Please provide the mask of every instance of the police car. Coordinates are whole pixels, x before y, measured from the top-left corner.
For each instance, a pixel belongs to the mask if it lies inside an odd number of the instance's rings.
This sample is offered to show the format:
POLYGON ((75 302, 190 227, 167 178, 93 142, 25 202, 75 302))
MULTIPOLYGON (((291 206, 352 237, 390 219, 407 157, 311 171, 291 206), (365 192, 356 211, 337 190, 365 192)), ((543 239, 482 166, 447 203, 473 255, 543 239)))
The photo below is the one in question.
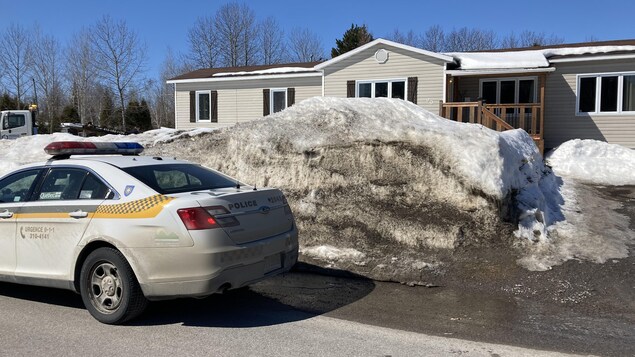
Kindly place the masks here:
POLYGON ((118 324, 138 316, 150 301, 183 297, 200 297, 245 286, 290 270, 298 256, 298 233, 291 210, 283 193, 277 189, 249 187, 223 174, 189 162, 169 158, 138 156, 144 148, 137 143, 53 142, 44 149, 52 157, 46 162, 21 167, 0 179, 0 280, 33 285, 70 289, 80 293, 85 306, 96 319, 104 323, 118 324))

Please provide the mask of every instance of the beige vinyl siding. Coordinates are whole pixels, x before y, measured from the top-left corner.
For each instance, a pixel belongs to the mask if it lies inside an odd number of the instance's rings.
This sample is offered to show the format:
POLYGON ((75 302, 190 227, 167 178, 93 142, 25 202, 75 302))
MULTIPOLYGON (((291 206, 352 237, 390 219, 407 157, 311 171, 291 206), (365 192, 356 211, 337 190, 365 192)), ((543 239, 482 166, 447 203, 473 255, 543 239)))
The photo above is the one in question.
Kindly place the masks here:
POLYGON ((347 80, 383 80, 413 77, 418 77, 418 92, 417 103, 424 108, 438 114, 439 101, 443 99, 444 66, 445 62, 436 58, 385 45, 376 45, 357 54, 324 68, 324 96, 347 97, 347 80), (378 63, 374 57, 375 52, 382 48, 389 52, 389 58, 387 62, 382 64, 378 63))
POLYGON ((635 71, 635 61, 629 60, 604 60, 596 61, 561 63, 553 63, 556 71, 547 75, 545 109, 545 148, 552 148, 568 140, 578 138, 604 140, 608 142, 623 145, 635 149, 635 115, 584 115, 576 116, 576 101, 577 79, 576 75, 585 74, 635 71))
POLYGON ((176 128, 185 129, 205 127, 222 127, 259 118, 263 116, 263 89, 270 88, 295 88, 295 103, 316 96, 321 96, 322 92, 321 88, 322 78, 318 77, 287 78, 250 80, 238 80, 223 82, 180 83, 176 85, 176 109, 176 128), (189 92, 198 90, 216 90, 218 94, 218 123, 200 122, 190 123, 190 101, 189 92))

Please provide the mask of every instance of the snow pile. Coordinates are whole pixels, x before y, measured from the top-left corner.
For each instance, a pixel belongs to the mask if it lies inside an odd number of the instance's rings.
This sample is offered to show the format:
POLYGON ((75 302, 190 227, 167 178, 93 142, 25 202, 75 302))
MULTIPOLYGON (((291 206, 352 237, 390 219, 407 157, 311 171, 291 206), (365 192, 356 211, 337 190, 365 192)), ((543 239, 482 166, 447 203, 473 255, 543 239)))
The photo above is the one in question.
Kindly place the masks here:
POLYGON ((532 50, 496 52, 461 52, 447 53, 451 56, 459 63, 462 70, 491 69, 509 69, 538 68, 549 67, 549 58, 555 56, 577 55, 607 53, 625 51, 635 51, 635 46, 589 46, 585 47, 573 47, 532 50))
POLYGON ((108 135, 100 137, 96 137, 84 138, 65 133, 55 133, 48 135, 42 135, 26 136, 13 140, 0 139, 0 176, 22 165, 35 162, 44 161, 50 157, 43 150, 45 146, 54 141, 91 141, 114 142, 135 141, 140 143, 145 146, 150 145, 154 145, 167 142, 181 138, 188 138, 211 132, 215 129, 204 128, 192 130, 178 130, 167 128, 159 128, 161 129, 151 130, 140 134, 126 135, 108 135))
POLYGON ((601 185, 635 185, 635 151, 626 147, 595 140, 587 140, 575 139, 564 143, 548 154, 546 161, 558 175, 575 179, 582 182, 601 185))
POLYGON ((328 261, 351 261, 359 265, 364 265, 364 259, 367 255, 355 249, 349 248, 339 248, 329 245, 324 245, 322 246, 304 247, 300 249, 300 253, 316 259, 328 261))
POLYGON ((276 68, 267 69, 263 70, 247 71, 231 72, 227 72, 217 73, 212 76, 214 77, 233 76, 252 75, 275 74, 295 73, 306 72, 315 72, 314 68, 300 67, 278 67, 276 68))
POLYGON ((530 137, 521 129, 498 133, 482 126, 449 121, 406 101, 386 99, 346 99, 317 97, 307 100, 274 115, 220 130, 204 140, 180 142, 155 147, 153 153, 179 156, 225 172, 251 184, 280 187, 289 195, 307 246, 329 244, 359 248, 395 241, 406 246, 452 249, 460 245, 499 239, 502 232, 510 230, 502 217, 518 224, 516 236, 532 240, 548 240, 549 226, 562 218, 557 207, 561 202, 556 182, 530 137))

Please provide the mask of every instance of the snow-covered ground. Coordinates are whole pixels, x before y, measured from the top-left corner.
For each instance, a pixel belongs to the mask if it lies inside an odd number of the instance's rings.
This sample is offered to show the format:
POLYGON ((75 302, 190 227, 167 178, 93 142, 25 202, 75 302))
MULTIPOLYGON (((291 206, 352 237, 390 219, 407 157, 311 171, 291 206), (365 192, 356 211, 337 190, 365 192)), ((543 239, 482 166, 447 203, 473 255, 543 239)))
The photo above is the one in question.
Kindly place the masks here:
MULTIPOLYGON (((147 146, 148 155, 168 155, 190 160, 227 173, 248 184, 281 187, 289 198, 300 228, 302 250, 305 255, 330 262, 349 261, 362 267, 367 261, 380 262, 383 267, 400 261, 402 251, 417 252, 423 249, 453 249, 459 246, 482 245, 512 237, 528 252, 521 264, 531 269, 546 269, 567 259, 579 258, 597 261, 623 256, 630 237, 614 242, 598 259, 596 243, 578 244, 572 240, 591 223, 580 209, 589 199, 576 197, 575 184, 567 185, 545 165, 531 138, 522 129, 499 133, 478 125, 454 122, 437 116, 411 103, 402 100, 313 98, 268 117, 217 130, 179 131, 165 128, 127 136, 113 135, 97 138, 78 138, 68 134, 40 135, 13 140, 0 140, 0 175, 22 164, 47 159, 42 147, 50 142, 60 140, 137 141, 147 146), (518 222, 511 230, 506 221, 518 222)), ((438 264, 413 264, 429 260, 425 258, 403 264, 428 269, 438 264)), ((565 167, 566 157, 553 169, 565 167)), ((623 219, 615 225, 623 230, 623 219)))

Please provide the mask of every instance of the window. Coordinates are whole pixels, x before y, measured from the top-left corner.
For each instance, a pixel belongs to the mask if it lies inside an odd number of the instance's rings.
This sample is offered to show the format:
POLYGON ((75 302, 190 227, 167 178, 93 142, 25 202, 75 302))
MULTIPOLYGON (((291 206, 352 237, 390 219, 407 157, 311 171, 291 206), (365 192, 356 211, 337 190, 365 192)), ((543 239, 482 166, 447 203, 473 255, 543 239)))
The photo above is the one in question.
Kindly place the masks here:
POLYGON ((114 197, 114 192, 97 177, 90 172, 85 179, 80 191, 78 199, 110 199, 114 197))
POLYGON ((37 200, 62 200, 77 199, 81 187, 87 172, 83 170, 75 169, 52 169, 45 178, 41 188, 37 200))
POLYGON ((589 114, 620 114, 627 113, 632 115, 635 110, 635 73, 609 73, 603 74, 578 75, 577 83, 577 101, 576 114, 580 115, 589 114))
POLYGON ((511 104, 536 103, 537 93, 536 77, 520 77, 516 78, 507 78, 485 79, 480 81, 480 97, 488 104, 511 104))
POLYGON ((271 104, 270 102, 271 113, 275 113, 281 111, 285 109, 287 105, 287 89, 271 89, 271 104))
POLYGON ((0 203, 19 202, 25 201, 28 197, 29 193, 32 189, 40 170, 29 170, 14 174, 0 181, 0 203))
POLYGON ((196 117, 197 121, 211 121, 210 109, 211 105, 211 91, 196 91, 196 109, 197 107, 196 117))
POLYGON ((406 80, 402 79, 396 80, 388 80, 366 81, 357 81, 357 90, 356 97, 361 98, 378 98, 382 97, 400 99, 405 99, 406 87, 406 80))
POLYGON ((193 164, 167 164, 161 165, 140 166, 124 168, 123 170, 161 194, 206 190, 220 188, 236 186, 236 182, 221 174, 193 164))
POLYGON ((24 126, 26 125, 26 119, 24 114, 15 114, 9 113, 5 118, 4 122, 3 123, 3 130, 6 130, 24 126))

